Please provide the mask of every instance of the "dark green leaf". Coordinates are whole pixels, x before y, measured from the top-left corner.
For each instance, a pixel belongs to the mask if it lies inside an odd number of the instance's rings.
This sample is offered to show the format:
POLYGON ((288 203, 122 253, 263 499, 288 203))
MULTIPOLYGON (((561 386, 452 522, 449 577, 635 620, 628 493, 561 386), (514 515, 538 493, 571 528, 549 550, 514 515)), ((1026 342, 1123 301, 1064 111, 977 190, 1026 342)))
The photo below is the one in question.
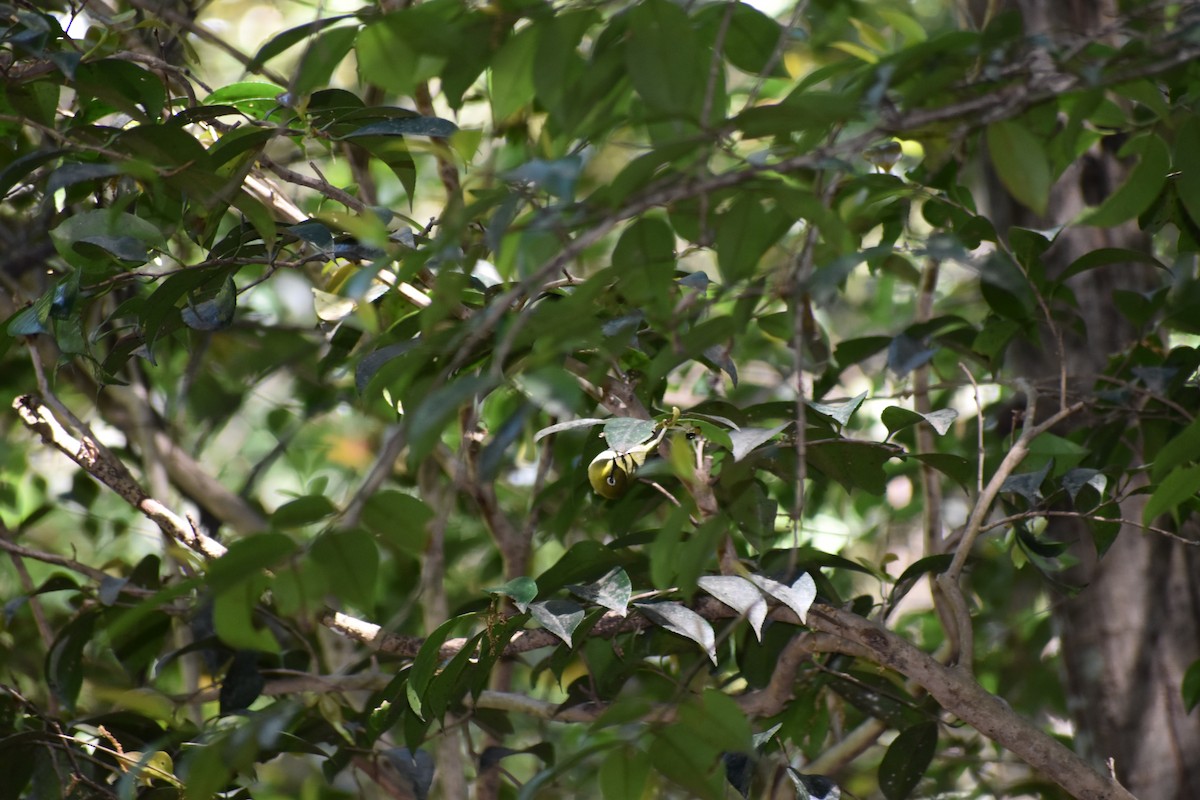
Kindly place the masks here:
POLYGON ((850 440, 832 440, 808 443, 807 460, 814 467, 843 486, 849 491, 860 489, 876 495, 884 494, 887 479, 882 466, 897 453, 889 446, 850 440))
POLYGON ((370 610, 374 608, 380 558, 377 546, 369 534, 360 530, 326 532, 314 541, 311 548, 311 556, 324 572, 331 591, 336 595, 359 609, 370 610))
POLYGON ((85 612, 74 618, 59 631, 47 654, 45 662, 46 683, 56 699, 69 712, 73 711, 82 685, 83 677, 83 650, 92 640, 96 621, 100 612, 95 610, 85 612))
POLYGON ((274 525, 281 528, 299 527, 319 521, 337 513, 337 509, 328 498, 323 495, 306 495, 290 501, 282 505, 272 513, 271 518, 274 525))
POLYGON ((1200 702, 1200 660, 1192 663, 1186 672, 1182 682, 1181 691, 1186 710, 1190 713, 1200 702))
POLYGON ((887 800, 906 800, 915 788, 931 762, 936 749, 938 734, 938 723, 928 720, 908 728, 901 732, 889 746, 879 767, 879 782, 880 788, 887 800))
POLYGON ((1023 497, 1031 504, 1035 504, 1042 499, 1040 488, 1050 470, 1053 463, 1051 459, 1042 468, 1037 471, 1013 474, 1006 478, 999 491, 1015 493, 1023 497))
MULTIPOLYGON (((273 36, 267 43, 262 46, 251 60, 246 69, 251 72, 256 70, 267 62, 304 40, 318 33, 324 29, 351 17, 353 15, 336 15, 315 20, 286 30, 273 36)), ((223 98, 222 102, 229 102, 223 98)))
POLYGON ((343 139, 371 136, 422 136, 440 138, 449 137, 459 129, 452 121, 434 117, 414 116, 385 119, 369 123, 342 135, 343 139))
POLYGON ((1082 221, 1087 224, 1108 227, 1120 224, 1137 216, 1149 208, 1159 194, 1166 180, 1170 165, 1170 156, 1167 145, 1158 136, 1148 134, 1129 141, 1118 153, 1122 156, 1136 154, 1140 156, 1140 160, 1123 183, 1096 208, 1084 217, 1082 221))
POLYGON ((1015 199, 1039 215, 1045 213, 1052 181, 1050 166, 1042 141, 1017 120, 1002 120, 989 124, 986 130, 987 145, 992 164, 1001 181, 1015 199))

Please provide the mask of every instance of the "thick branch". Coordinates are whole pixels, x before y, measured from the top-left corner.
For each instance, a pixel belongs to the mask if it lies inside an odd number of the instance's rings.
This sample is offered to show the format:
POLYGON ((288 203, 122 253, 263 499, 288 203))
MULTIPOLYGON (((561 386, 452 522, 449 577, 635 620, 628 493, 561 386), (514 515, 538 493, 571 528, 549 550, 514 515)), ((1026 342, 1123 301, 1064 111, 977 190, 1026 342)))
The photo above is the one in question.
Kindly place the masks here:
POLYGON ((942 707, 1017 756, 1081 800, 1136 800, 1130 793, 1112 779, 1093 770, 1085 761, 1054 738, 1018 715, 1001 699, 987 692, 963 671, 942 665, 901 637, 866 619, 828 606, 813 606, 808 617, 810 627, 832 635, 820 641, 821 646, 880 664, 901 674, 926 690, 942 707))

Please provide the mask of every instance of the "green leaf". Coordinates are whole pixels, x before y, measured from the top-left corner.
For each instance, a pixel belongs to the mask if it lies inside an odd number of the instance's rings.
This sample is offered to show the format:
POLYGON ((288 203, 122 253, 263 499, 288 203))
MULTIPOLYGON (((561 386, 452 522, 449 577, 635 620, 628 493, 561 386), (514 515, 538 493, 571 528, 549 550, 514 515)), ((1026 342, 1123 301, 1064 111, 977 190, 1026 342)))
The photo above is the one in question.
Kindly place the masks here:
POLYGON ((627 800, 643 797, 651 766, 650 759, 644 751, 630 747, 619 747, 609 752, 600 766, 598 778, 602 800, 627 800))
POLYGON ((385 16, 366 25, 359 34, 356 44, 356 54, 359 71, 363 81, 380 86, 391 93, 402 96, 411 96, 417 84, 432 77, 441 65, 440 60, 422 58, 406 36, 408 26, 406 18, 412 16, 410 8, 385 16))
POLYGON ((444 428, 457 416, 460 405, 477 395, 486 395, 498 384, 498 378, 492 374, 463 376, 452 383, 424 396, 423 400, 406 418, 409 441, 408 463, 414 466, 427 456, 441 436, 444 428))
POLYGON ((759 105, 744 110, 734 118, 734 124, 749 138, 759 138, 771 136, 785 136, 804 131, 823 131, 858 116, 859 106, 857 99, 851 95, 817 91, 797 91, 780 103, 759 105))
POLYGON ((1134 166, 1125 182, 1104 200, 1100 206, 1083 215, 1079 222, 1084 224, 1107 227, 1115 226, 1133 218, 1150 208, 1165 184, 1170 166, 1170 155, 1166 143, 1158 136, 1149 134, 1130 140, 1117 154, 1123 158, 1135 154, 1140 156, 1139 162, 1134 166))
POLYGON ((237 287, 232 278, 229 277, 219 283, 215 292, 209 291, 203 292, 201 297, 189 297, 187 305, 180 310, 180 318, 189 328, 202 331, 216 331, 225 329, 232 323, 236 310, 237 287))
POLYGON ((1099 248, 1088 252, 1078 258, 1069 265, 1057 279, 1061 283, 1074 276, 1083 272, 1103 266, 1134 264, 1147 264, 1158 268, 1167 271, 1168 267, 1163 264, 1150 253, 1114 247, 1115 248, 1099 248))
POLYGON ((70 215, 50 233, 59 254, 70 262, 86 267, 111 258, 122 262, 124 266, 144 264, 150 258, 148 250, 165 248, 165 240, 161 231, 151 223, 129 213, 106 209, 97 209, 70 215))
POLYGON ((208 585, 215 592, 221 592, 284 561, 298 550, 291 538, 281 533, 260 533, 233 542, 225 554, 210 563, 205 577, 208 585))
POLYGON ((880 789, 887 800, 906 800, 916 787, 932 760, 938 740, 938 722, 926 721, 905 729, 891 743, 880 764, 878 777, 880 789))
POLYGON ((1018 494, 1031 504, 1039 503, 1042 498, 1040 488, 1052 466, 1054 461, 1050 460, 1039 470, 1021 473, 1012 474, 1002 483, 1000 491, 1018 494))
POLYGON ((30 336, 50 332, 47 326, 54 297, 54 292, 48 291, 36 300, 32 305, 17 312, 10 317, 6 325, 6 333, 10 336, 30 336))
POLYGON ((1143 511, 1143 523, 1151 526, 1160 515, 1174 512, 1179 506, 1195 497, 1200 488, 1200 465, 1194 465, 1189 467, 1177 468, 1170 472, 1155 488, 1143 511))
POLYGON ((1045 214, 1052 182, 1049 160, 1041 140, 1016 120, 1002 120, 989 124, 986 130, 986 138, 989 155, 1000 181, 1016 200, 1040 215, 1045 214))
POLYGON ((897 453, 891 447, 873 443, 850 440, 835 440, 809 443, 807 450, 807 461, 824 474, 841 484, 849 491, 860 489, 876 495, 882 495, 886 489, 887 477, 882 466, 897 453))
POLYGON ((446 138, 458 131, 458 126, 448 120, 437 117, 417 116, 396 117, 372 122, 357 128, 341 136, 342 139, 370 136, 422 136, 436 138, 446 138))
POLYGON ((800 620, 802 624, 806 624, 807 612, 816 598, 816 587, 813 579, 808 573, 804 573, 790 586, 786 585, 760 575, 751 574, 748 579, 762 591, 782 603, 795 613, 800 620))
POLYGON ((1200 702, 1200 659, 1191 664, 1184 676, 1181 687, 1181 691, 1185 708, 1190 713, 1200 702))
POLYGON ((316 19, 312 21, 286 30, 275 35, 259 49, 245 69, 249 72, 253 72, 270 60, 313 35, 327 28, 353 16, 354 15, 337 15, 329 17, 316 19))
POLYGON ((537 583, 531 578, 522 576, 511 580, 498 587, 486 588, 484 591, 490 594, 504 596, 510 598, 521 613, 525 613, 529 605, 538 593, 537 583))
POLYGON ((256 625, 256 611, 264 593, 270 585, 270 578, 260 573, 248 576, 242 580, 217 592, 213 599, 213 616, 215 632, 221 641, 235 650, 251 650, 274 653, 280 652, 279 644, 268 628, 256 625))
POLYGON ((1176 132, 1173 154, 1173 165, 1178 174, 1175 177, 1175 186, 1177 193, 1193 224, 1200 226, 1200 118, 1188 114, 1180 124, 1176 132))
POLYGON ((619 453, 626 452, 632 448, 649 440, 653 437, 658 425, 654 420, 646 420, 624 417, 617 417, 609 420, 605 423, 603 432, 607 447, 619 453))
POLYGON ((208 95, 203 102, 207 105, 229 105, 256 119, 265 118, 267 114, 280 106, 279 97, 286 92, 285 88, 273 83, 257 81, 245 81, 232 83, 217 89, 208 95))
POLYGON ((433 510, 419 498, 401 491, 388 489, 373 493, 364 506, 361 521, 368 530, 380 537, 384 543, 415 558, 420 558, 425 552, 429 536, 427 525, 434 515, 433 510))
POLYGON ((336 595, 357 608, 368 611, 374 608, 380 561, 378 549, 371 535, 361 530, 330 531, 317 538, 311 546, 311 557, 324 573, 331 591, 336 595))
POLYGON ((83 681, 83 650, 92 640, 99 611, 93 610, 78 615, 59 630, 46 656, 45 671, 47 685, 56 699, 69 712, 73 712, 83 681))
POLYGON ((452 618, 439 625, 423 642, 411 669, 405 688, 410 707, 421 719, 425 719, 422 700, 438 665, 442 662, 441 647, 452 632, 462 624, 475 618, 473 613, 452 618))
POLYGON ((940 453, 920 453, 918 454, 908 454, 905 458, 913 458, 943 473, 958 483, 964 489, 976 483, 976 474, 974 465, 965 458, 954 454, 940 453))
POLYGON ((756 448, 772 439, 788 427, 792 423, 785 423, 769 429, 749 427, 744 427, 739 430, 729 432, 729 437, 732 443, 732 451, 735 462, 740 461, 756 448))
POLYGON ((302 57, 292 89, 296 95, 302 97, 319 88, 327 86, 335 69, 339 66, 354 44, 359 32, 358 26, 347 26, 324 31, 312 40, 302 57))
POLYGON ((697 43, 691 20, 683 9, 668 0, 647 0, 632 7, 629 18, 629 38, 626 44, 626 66, 635 89, 646 103, 650 117, 681 118, 698 123, 708 72, 707 58, 697 43), (664 42, 670 42, 670 47, 664 47, 664 42))
POLYGON ((292 528, 308 525, 336 514, 338 510, 325 495, 307 495, 288 502, 280 506, 271 516, 272 523, 276 526, 282 528, 292 528))
POLYGON ((747 192, 736 197, 730 208, 720 215, 717 221, 716 244, 719 268, 724 282, 733 283, 753 276, 759 262, 767 251, 787 229, 787 223, 779 207, 772 205, 768 210, 756 194, 747 192))
POLYGON ((531 25, 510 36, 493 57, 490 68, 489 95, 494 123, 500 124, 510 119, 532 102, 534 95, 534 74, 533 65, 541 28, 536 25, 531 25))
POLYGON ((1183 464, 1200 460, 1200 418, 1197 418, 1181 431, 1173 436, 1155 455, 1151 469, 1151 480, 1159 483, 1170 471, 1183 464))
MULTIPOLYGON (((724 53, 730 63, 742 71, 752 74, 760 74, 766 70, 785 32, 779 23, 748 3, 738 2, 733 6, 724 43, 724 53)), ((718 25, 726 10, 725 6, 715 4, 705 9, 718 25)), ((781 78, 786 72, 781 62, 777 60, 769 74, 781 78)))

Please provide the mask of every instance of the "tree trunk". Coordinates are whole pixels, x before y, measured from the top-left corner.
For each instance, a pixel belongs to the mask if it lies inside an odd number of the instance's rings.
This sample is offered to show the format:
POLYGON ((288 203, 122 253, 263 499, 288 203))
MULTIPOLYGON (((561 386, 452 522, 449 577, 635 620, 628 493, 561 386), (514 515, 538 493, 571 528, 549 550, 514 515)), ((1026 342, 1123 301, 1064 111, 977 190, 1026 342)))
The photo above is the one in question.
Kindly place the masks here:
MULTIPOLYGON (((1200 552, 1169 538, 1125 525, 1104 558, 1096 559, 1087 530, 1066 520, 1053 522, 1051 538, 1087 543, 1077 550, 1083 561, 1076 572, 1085 590, 1054 605, 1076 729, 1075 749, 1101 765, 1111 763, 1119 780, 1137 797, 1147 800, 1194 800, 1200 797, 1200 718, 1184 709, 1180 688, 1185 671, 1200 655, 1200 552)), ((1117 289, 1145 290, 1161 281, 1144 265, 1126 264, 1083 273, 1073 285, 1086 328, 1085 336, 1064 332, 1063 355, 1072 387, 1088 388, 1110 355, 1129 348, 1136 334, 1115 310, 1112 292, 1117 289)), ((986 193, 998 231, 1015 224, 1041 228, 1068 222, 1086 205, 1095 205, 1121 183, 1125 168, 1108 148, 1098 148, 1066 172, 1054 188, 1049 205, 1054 218, 1037 219, 1014 203, 993 178, 986 193)), ((1048 34, 1055 41, 1071 41, 1082 36, 1105 38, 1120 15, 1115 0, 1012 0, 1008 5, 1021 11, 1027 35, 1048 34)), ((1133 224, 1107 229, 1076 226, 1066 229, 1046 255, 1050 270, 1060 270, 1080 255, 1104 246, 1148 250, 1148 239, 1133 224)), ((1061 367, 1051 338, 1038 358, 1016 357, 1013 367, 1038 383, 1057 385, 1061 367)), ((1141 520, 1144 494, 1122 505, 1122 518, 1141 520)))

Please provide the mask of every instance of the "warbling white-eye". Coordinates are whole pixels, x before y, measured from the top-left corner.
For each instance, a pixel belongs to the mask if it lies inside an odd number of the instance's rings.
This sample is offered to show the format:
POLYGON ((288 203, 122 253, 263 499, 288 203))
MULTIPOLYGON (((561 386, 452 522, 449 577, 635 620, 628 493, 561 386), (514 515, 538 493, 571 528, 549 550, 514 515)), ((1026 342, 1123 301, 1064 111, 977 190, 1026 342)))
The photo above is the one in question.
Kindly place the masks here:
POLYGON ((644 464, 647 457, 657 446, 666 430, 664 425, 654 437, 620 452, 610 448, 599 453, 588 466, 588 476, 592 487, 596 493, 608 499, 615 499, 624 494, 637 469, 644 464))

